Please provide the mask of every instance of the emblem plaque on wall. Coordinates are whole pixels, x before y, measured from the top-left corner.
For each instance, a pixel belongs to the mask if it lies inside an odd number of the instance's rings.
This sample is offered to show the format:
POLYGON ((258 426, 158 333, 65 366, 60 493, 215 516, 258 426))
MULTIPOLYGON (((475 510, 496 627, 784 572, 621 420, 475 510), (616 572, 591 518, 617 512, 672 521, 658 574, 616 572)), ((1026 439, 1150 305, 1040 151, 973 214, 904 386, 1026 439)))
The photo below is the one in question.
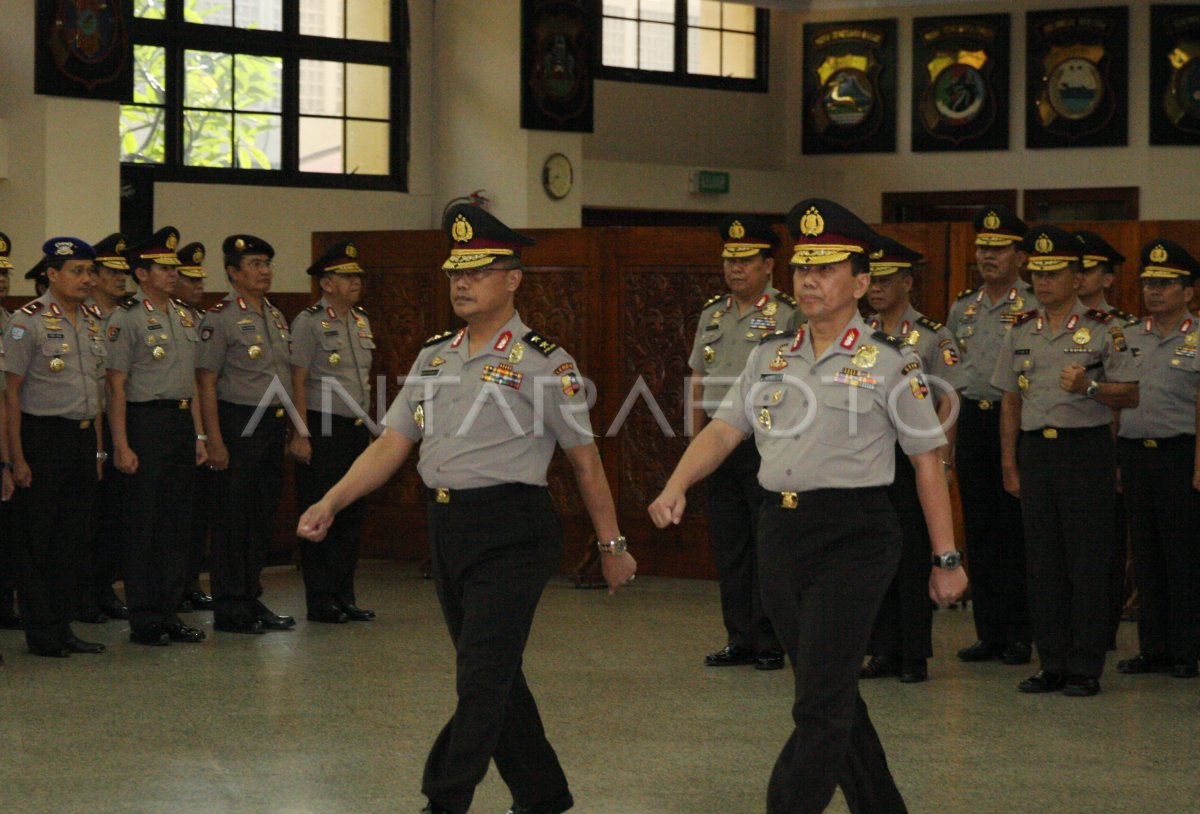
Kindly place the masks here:
POLYGON ((132 46, 129 34, 130 6, 128 0, 38 0, 36 6, 35 93, 131 102, 133 89, 133 73, 132 46))
POLYGON ((1151 11, 1150 74, 1150 143, 1157 145, 1200 145, 1200 5, 1153 5, 1151 11))
POLYGON ((1008 149, 1009 15, 1000 14, 965 17, 916 18, 914 22, 913 101, 912 148, 916 151, 1008 149))
POLYGON ((896 19, 885 19, 826 24, 804 24, 804 76, 803 153, 808 154, 871 152, 894 152, 896 121, 896 19))
POLYGON ((522 0, 522 128, 531 129, 582 132, 593 132, 592 27, 594 23, 585 0, 522 0))
POLYGON ((1027 85, 1026 146, 1031 148, 1127 145, 1128 140, 1128 10, 1125 6, 1027 13, 1027 85))

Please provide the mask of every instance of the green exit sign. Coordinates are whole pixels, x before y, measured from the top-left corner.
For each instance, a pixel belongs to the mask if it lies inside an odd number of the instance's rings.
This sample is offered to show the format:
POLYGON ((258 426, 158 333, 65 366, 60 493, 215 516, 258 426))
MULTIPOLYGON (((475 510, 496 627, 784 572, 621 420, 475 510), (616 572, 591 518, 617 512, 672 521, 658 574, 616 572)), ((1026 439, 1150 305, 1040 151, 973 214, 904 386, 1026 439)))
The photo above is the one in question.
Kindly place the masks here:
POLYGON ((726 172, 700 170, 693 173, 693 182, 690 186, 693 192, 709 194, 728 194, 730 189, 730 174, 726 172))

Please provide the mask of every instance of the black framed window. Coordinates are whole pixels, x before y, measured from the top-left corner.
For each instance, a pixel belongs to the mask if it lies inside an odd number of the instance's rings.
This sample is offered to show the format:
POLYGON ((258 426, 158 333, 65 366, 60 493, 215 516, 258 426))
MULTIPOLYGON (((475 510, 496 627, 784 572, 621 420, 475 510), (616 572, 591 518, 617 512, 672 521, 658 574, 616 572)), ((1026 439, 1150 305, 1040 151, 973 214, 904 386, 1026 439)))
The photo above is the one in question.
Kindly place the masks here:
POLYGON ((769 11, 741 3, 716 0, 600 0, 599 9, 601 39, 599 77, 607 79, 763 92, 768 88, 767 64, 769 31, 769 11))
POLYGON ((405 0, 135 0, 133 25, 135 85, 132 102, 121 106, 121 162, 153 165, 157 180, 405 190, 408 153, 408 98, 409 80, 407 9, 405 0))

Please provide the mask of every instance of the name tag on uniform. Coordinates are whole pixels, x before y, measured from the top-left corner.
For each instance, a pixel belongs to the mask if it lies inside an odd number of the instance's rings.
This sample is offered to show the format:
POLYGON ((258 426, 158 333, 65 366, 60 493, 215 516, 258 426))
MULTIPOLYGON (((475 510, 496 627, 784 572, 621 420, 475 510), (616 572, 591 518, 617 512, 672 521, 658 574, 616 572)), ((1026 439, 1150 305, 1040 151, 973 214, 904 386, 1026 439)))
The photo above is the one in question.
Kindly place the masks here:
POLYGON ((759 381, 764 382, 778 383, 783 381, 783 373, 765 373, 760 375, 759 381))
POLYGON ((435 377, 441 374, 442 371, 441 368, 429 368, 421 371, 419 375, 422 377, 435 377))
POLYGON ((1029 355, 1032 349, 1024 348, 1022 349, 1016 349, 1013 354, 1019 356, 1025 355, 1029 355))

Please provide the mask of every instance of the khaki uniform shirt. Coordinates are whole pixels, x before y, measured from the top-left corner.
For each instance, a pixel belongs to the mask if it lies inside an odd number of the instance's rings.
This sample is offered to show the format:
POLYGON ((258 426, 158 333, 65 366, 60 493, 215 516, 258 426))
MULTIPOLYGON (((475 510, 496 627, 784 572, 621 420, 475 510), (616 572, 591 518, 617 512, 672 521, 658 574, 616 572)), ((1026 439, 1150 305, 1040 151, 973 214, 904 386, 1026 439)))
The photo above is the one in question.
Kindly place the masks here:
MULTIPOLYGON (((897 329, 896 338, 904 340, 905 344, 913 350, 920 360, 924 372, 948 382, 951 389, 957 390, 964 386, 963 367, 954 337, 944 325, 925 317, 910 305, 903 314, 897 329)), ((866 319, 872 330, 884 330, 881 317, 876 313, 866 319)))
POLYGON ((1112 409, 1085 395, 1067 392, 1059 385, 1061 370, 1072 363, 1086 367, 1088 379, 1112 382, 1138 382, 1138 365, 1119 320, 1107 313, 1086 308, 1077 299, 1073 308, 1056 333, 1051 334, 1043 310, 1037 309, 1022 314, 1005 339, 992 378, 992 385, 1002 391, 1019 393, 1021 397, 1021 429, 1027 431, 1045 428, 1083 428, 1109 425, 1112 421, 1112 409))
POLYGON ((291 365, 308 371, 305 387, 308 409, 322 412, 326 392, 331 398, 329 413, 354 418, 370 413, 371 389, 370 372, 375 341, 365 310, 353 307, 344 319, 340 318, 326 300, 322 299, 297 315, 292 325, 291 365), (334 382, 345 390, 353 404, 360 408, 361 413, 357 413, 334 386, 334 382))
POLYGON ((1128 327, 1138 324, 1140 320, 1138 317, 1123 311, 1110 305, 1103 296, 1100 303, 1096 306, 1097 310, 1103 311, 1112 315, 1118 322, 1128 327))
MULTIPOLYGON (((246 406, 256 406, 277 377, 285 392, 290 393, 291 375, 289 357, 290 332, 282 314, 264 298, 263 314, 251 309, 245 299, 231 291, 224 300, 204 315, 200 332, 200 347, 196 366, 218 374, 217 387, 218 400, 246 406)), ((278 399, 272 399, 272 404, 279 404, 278 399)))
POLYGON ((753 432, 762 460, 758 482, 770 492, 801 492, 824 488, 850 488, 888 485, 893 481, 896 441, 909 456, 935 449, 946 443, 919 361, 911 350, 881 332, 875 333, 856 312, 839 341, 831 344, 817 360, 805 324, 794 334, 773 335, 756 347, 730 392, 733 400, 720 408, 715 417, 746 434, 753 432))
POLYGON ((469 356, 469 339, 466 328, 431 339, 419 354, 400 393, 383 418, 383 425, 421 443, 418 470, 428 488, 476 488, 508 483, 547 485, 546 472, 556 444, 567 449, 593 442, 583 378, 569 353, 532 331, 515 315, 473 356, 469 356))
POLYGON ((59 417, 75 420, 94 419, 101 410, 101 383, 107 351, 101 330, 101 321, 93 311, 82 306, 77 309, 76 322, 73 326, 60 303, 48 291, 14 313, 10 321, 5 346, 5 370, 23 377, 20 393, 21 411, 30 415, 59 417))
POLYGON ((160 311, 141 290, 129 298, 109 316, 106 333, 110 343, 106 368, 126 373, 125 398, 130 403, 167 399, 192 399, 195 394, 195 363, 199 340, 198 326, 190 309, 182 303, 172 300, 165 311, 160 311))
POLYGON ((702 397, 706 404, 705 411, 711 417, 716 413, 717 405, 726 395, 734 378, 741 373, 750 354, 762 338, 780 330, 791 332, 796 329, 798 322, 796 302, 793 298, 768 285, 754 305, 739 316, 736 303, 731 295, 717 296, 708 301, 701 313, 688 363, 690 368, 704 376, 702 397))
POLYGON ((1001 394, 990 382, 1000 349, 1008 329, 1016 318, 1026 309, 1026 301, 1033 301, 1032 288, 1019 278, 999 302, 991 304, 984 287, 968 291, 961 295, 951 307, 947 324, 956 339, 962 358, 960 377, 965 397, 974 400, 998 400, 1001 394))
POLYGON ((1140 372, 1139 389, 1139 406, 1121 411, 1119 437, 1135 439, 1154 438, 1158 439, 1195 433, 1197 392, 1200 388, 1200 365, 1197 361, 1197 343, 1200 336, 1200 319, 1186 311, 1178 327, 1161 336, 1154 318, 1148 317, 1135 328, 1130 329, 1127 338, 1137 354, 1140 372))

